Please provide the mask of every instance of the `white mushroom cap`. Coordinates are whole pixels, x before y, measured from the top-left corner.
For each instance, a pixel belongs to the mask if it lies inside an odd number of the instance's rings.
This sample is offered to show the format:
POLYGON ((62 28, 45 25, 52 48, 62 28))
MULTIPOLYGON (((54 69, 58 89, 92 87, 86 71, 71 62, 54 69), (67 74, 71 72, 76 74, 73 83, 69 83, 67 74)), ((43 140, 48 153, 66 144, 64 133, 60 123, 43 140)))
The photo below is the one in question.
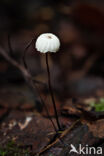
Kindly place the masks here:
POLYGON ((37 51, 38 51, 42 53, 53 52, 54 52, 54 53, 58 51, 60 47, 60 42, 58 38, 58 37, 51 33, 46 33, 42 34, 38 37, 36 41, 36 46, 35 44, 37 51))

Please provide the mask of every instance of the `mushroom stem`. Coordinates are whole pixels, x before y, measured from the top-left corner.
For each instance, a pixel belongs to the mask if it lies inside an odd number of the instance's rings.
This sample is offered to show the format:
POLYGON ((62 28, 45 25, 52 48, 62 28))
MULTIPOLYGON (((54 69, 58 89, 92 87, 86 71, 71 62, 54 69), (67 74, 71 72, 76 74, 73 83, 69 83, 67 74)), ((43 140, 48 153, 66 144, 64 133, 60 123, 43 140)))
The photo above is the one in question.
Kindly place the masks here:
POLYGON ((48 57, 48 53, 46 53, 46 64, 47 68, 48 80, 48 84, 51 97, 53 105, 55 116, 57 124, 59 130, 61 130, 61 126, 60 125, 58 116, 56 107, 55 100, 52 87, 51 83, 51 79, 49 66, 48 57))
MULTIPOLYGON (((24 51, 23 57, 23 61, 25 69, 27 74, 26 75, 28 76, 28 80, 26 76, 27 83, 28 81, 30 86, 30 88, 31 86, 34 91, 34 87, 35 87, 39 96, 41 102, 43 106, 44 106, 49 119, 51 122, 56 133, 57 133, 57 130, 55 125, 49 113, 46 105, 42 98, 40 92, 39 94, 39 89, 38 88, 35 84, 32 78, 28 69, 28 67, 26 61, 26 54, 28 53, 26 53, 31 44, 32 44, 33 40, 32 38, 32 40, 27 46, 24 51)), ((37 82, 38 82, 38 81, 37 80, 37 82)))
POLYGON ((30 47, 33 41, 33 38, 28 44, 25 49, 23 53, 22 60, 23 58, 23 63, 26 69, 28 69, 26 62, 26 56, 28 48, 30 47))

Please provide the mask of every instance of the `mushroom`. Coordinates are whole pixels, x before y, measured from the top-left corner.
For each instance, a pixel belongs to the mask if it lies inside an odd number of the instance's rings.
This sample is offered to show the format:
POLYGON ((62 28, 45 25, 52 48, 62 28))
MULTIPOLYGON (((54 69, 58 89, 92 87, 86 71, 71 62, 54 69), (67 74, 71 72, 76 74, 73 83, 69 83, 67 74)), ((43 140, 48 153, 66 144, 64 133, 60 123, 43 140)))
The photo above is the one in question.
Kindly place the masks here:
POLYGON ((59 130, 61 130, 61 128, 57 112, 55 100, 52 87, 51 82, 51 78, 49 65, 49 61, 48 57, 49 53, 55 53, 59 50, 60 46, 60 42, 58 38, 58 37, 51 33, 45 33, 43 34, 42 34, 37 38, 35 48, 36 46, 37 51, 41 52, 39 53, 44 53, 46 56, 46 64, 47 68, 48 80, 48 84, 51 97, 53 105, 55 116, 57 124, 59 130))

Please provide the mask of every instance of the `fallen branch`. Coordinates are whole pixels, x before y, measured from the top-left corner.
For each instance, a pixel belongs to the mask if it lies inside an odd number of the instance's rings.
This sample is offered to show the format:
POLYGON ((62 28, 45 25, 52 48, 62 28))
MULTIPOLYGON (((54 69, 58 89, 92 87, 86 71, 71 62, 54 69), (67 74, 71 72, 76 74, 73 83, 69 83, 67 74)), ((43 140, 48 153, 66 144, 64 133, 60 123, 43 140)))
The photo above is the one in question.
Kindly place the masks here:
POLYGON ((74 126, 81 120, 79 119, 75 121, 69 128, 64 131, 63 132, 60 137, 59 137, 53 142, 46 147, 44 148, 38 153, 37 154, 36 156, 38 156, 42 154, 43 153, 48 150, 61 140, 62 140, 62 138, 68 134, 72 129, 73 127, 74 129, 74 126))
MULTIPOLYGON (((2 47, 0 47, 0 53, 9 63, 18 68, 21 72, 25 80, 27 81, 33 78, 31 76, 30 74, 25 67, 10 57, 2 47)), ((40 82, 41 81, 34 80, 34 83, 44 84, 40 82)))

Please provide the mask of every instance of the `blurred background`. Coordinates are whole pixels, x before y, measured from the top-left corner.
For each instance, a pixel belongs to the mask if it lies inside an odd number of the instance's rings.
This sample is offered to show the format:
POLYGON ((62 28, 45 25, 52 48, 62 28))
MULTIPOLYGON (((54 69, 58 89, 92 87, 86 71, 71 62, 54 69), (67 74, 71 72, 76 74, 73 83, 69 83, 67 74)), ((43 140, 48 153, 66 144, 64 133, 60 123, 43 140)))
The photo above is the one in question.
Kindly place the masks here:
MULTIPOLYGON (((18 148, 10 148, 13 144, 8 144, 9 141, 14 141, 24 152, 28 148, 33 151, 38 152, 51 143, 61 135, 63 135, 62 131, 58 135, 55 133, 52 125, 40 99, 39 94, 48 108, 48 112, 52 118, 55 124, 54 111, 47 84, 47 73, 46 68, 45 55, 36 51, 35 46, 35 42, 38 36, 43 33, 53 33, 59 37, 61 44, 60 50, 56 53, 49 55, 49 62, 51 74, 52 86, 54 90, 55 100, 58 114, 60 122, 63 128, 68 128, 68 132, 65 132, 66 140, 62 140, 65 144, 65 154, 62 153, 57 155, 66 155, 66 145, 71 144, 76 145, 81 144, 90 145, 89 147, 103 146, 104 131, 103 124, 104 112, 98 112, 100 111, 104 111, 104 0, 36 0, 0 0, 0 155, 21 155, 17 153, 18 148), (23 58, 24 50, 31 41, 34 38, 34 42, 27 48, 25 60, 29 71, 32 76, 32 80, 36 80, 40 83, 34 83, 37 81, 28 81, 24 75, 23 70, 21 73, 20 66, 24 70, 23 58), (32 83, 35 89, 31 88, 28 82, 32 83), (75 127, 77 129, 70 130, 70 126, 75 127), (2 150, 1 145, 6 146, 8 146, 2 150), (16 68, 16 60, 19 64, 16 68), (78 121, 77 125, 75 126, 75 121, 78 121), (8 62, 7 60, 8 56, 10 57, 8 62), (13 153, 8 154, 8 151, 13 153), (3 47, 4 51, 1 51, 3 47)), ((52 149, 48 155, 55 155, 51 152, 60 153, 61 147, 64 148, 63 144, 58 143, 54 146, 52 144, 52 149)))
MULTIPOLYGON (((21 63, 22 59, 23 52, 25 48, 32 38, 36 39, 40 34, 48 32, 56 34, 60 38, 61 46, 59 52, 55 54, 50 55, 50 68, 52 73, 51 77, 53 87, 60 99, 61 98, 85 96, 104 96, 104 32, 104 4, 103 0, 68 0, 66 1, 62 0, 58 1, 58 0, 53 1, 49 0, 37 0, 39 1, 31 0, 28 1, 24 0, 20 1, 6 0, 0 0, 0 44, 7 52, 9 51, 8 44, 8 39, 11 44, 12 52, 12 57, 21 63)), ((20 87, 25 84, 24 78, 19 70, 9 63, 0 55, 0 84, 1 88, 10 89, 14 86, 20 87)), ((39 80, 47 84, 47 75, 46 70, 45 59, 44 55, 40 55, 35 48, 35 43, 29 47, 27 52, 26 61, 29 69, 35 80, 39 80)), ((11 91, 14 93, 15 88, 11 91)), ((44 92, 42 87, 43 94, 44 92)))

